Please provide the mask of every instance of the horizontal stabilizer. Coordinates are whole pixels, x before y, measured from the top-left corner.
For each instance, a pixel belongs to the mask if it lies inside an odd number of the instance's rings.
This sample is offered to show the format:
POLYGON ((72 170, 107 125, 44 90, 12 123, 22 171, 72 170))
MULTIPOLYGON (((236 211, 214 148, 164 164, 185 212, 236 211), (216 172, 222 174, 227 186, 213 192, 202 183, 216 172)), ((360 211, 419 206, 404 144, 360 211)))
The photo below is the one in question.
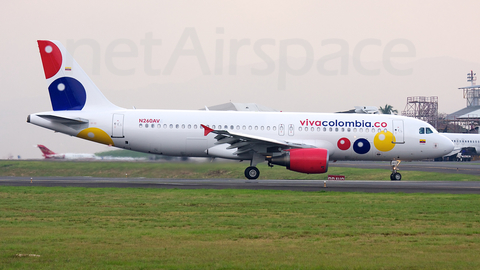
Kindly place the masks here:
POLYGON ((49 114, 48 115, 44 114, 37 114, 37 116, 46 119, 50 121, 59 123, 64 124, 84 124, 89 123, 89 120, 88 119, 78 118, 79 117, 74 118, 70 118, 62 116, 53 115, 49 114))

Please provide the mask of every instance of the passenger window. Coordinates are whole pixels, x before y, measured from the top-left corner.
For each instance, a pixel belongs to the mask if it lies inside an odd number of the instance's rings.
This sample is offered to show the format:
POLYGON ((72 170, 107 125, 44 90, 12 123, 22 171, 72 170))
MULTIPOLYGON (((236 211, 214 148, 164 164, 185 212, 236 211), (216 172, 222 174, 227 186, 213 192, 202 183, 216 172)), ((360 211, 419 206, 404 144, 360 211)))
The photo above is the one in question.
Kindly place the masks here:
POLYGON ((302 131, 302 127, 299 127, 298 130, 301 131, 302 131))
POLYGON ((424 134, 425 132, 424 127, 421 127, 419 130, 419 134, 424 134))

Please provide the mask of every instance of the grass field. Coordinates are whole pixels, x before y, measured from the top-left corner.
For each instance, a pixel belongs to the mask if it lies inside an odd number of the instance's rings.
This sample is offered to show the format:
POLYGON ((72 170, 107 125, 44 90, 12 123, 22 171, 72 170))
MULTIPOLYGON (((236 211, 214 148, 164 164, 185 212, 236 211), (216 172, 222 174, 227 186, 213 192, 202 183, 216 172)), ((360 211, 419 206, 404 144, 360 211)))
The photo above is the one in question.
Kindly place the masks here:
MULTIPOLYGON (((0 162, 0 176, 26 176, 30 177, 41 176, 88 176, 97 177, 170 178, 193 179, 213 178, 232 179, 244 179, 244 169, 248 166, 248 162, 226 163, 219 162, 209 163, 186 163, 182 162, 174 163, 146 162, 87 162, 55 161, 22 161, 9 160, 0 162)), ((390 169, 387 164, 384 169, 367 169, 335 167, 330 166, 327 174, 303 174, 290 171, 280 166, 270 168, 265 164, 258 164, 261 174, 259 179, 310 179, 327 180, 328 174, 345 175, 347 180, 389 180, 390 169)), ((403 181, 413 180, 460 181, 479 181, 480 177, 473 175, 436 173, 430 172, 401 171, 403 181)))
MULTIPOLYGON (((0 186, 0 269, 480 269, 480 195, 378 193, 374 194, 356 193, 231 190, 197 190, 110 188, 14 187, 0 186)), ((246 163, 212 163, 80 162, 0 161, 0 176, 89 176, 114 177, 181 178, 242 178, 246 163)), ((348 179, 388 180, 388 167, 384 170, 330 167, 329 174, 345 174, 348 179)), ((479 180, 478 176, 401 171, 405 180, 452 180, 456 181, 479 180)), ((263 166, 261 179, 326 179, 326 175, 309 175, 290 172, 281 167, 270 168, 263 166)))
POLYGON ((375 194, 353 193, 231 190, 194 190, 146 189, 11 187, 0 186, 0 269, 309 269, 480 269, 480 195, 418 194, 375 194), (20 257, 15 254, 35 254, 41 257, 20 257))

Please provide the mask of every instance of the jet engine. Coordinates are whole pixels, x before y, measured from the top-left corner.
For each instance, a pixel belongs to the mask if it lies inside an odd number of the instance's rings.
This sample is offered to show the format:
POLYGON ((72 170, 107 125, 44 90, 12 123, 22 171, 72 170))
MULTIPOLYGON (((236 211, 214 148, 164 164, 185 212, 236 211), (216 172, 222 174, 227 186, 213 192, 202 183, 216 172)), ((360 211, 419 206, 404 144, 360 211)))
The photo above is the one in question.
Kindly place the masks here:
POLYGON ((285 150, 285 153, 279 156, 268 158, 269 164, 272 164, 284 166, 288 169, 293 171, 310 174, 323 173, 327 172, 328 168, 329 155, 327 149, 317 148, 305 148, 301 149, 293 149, 285 150))

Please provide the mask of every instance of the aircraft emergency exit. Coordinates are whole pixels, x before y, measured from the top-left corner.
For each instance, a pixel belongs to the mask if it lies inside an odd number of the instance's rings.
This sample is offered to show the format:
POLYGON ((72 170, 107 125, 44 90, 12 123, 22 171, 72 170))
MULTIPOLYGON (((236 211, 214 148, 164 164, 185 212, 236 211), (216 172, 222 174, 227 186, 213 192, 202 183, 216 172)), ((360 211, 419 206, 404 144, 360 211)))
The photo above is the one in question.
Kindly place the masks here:
POLYGON ((392 115, 311 113, 265 112, 161 110, 123 109, 108 101, 59 41, 38 40, 38 44, 46 78, 53 111, 32 114, 28 116, 27 122, 65 134, 108 145, 147 153, 176 156, 201 157, 214 157, 239 160, 250 160, 250 165, 245 171, 245 176, 249 179, 256 179, 260 175, 256 165, 266 161, 270 166, 281 165, 290 170, 302 173, 327 173, 329 160, 381 160, 392 161, 392 172, 390 176, 391 180, 401 180, 401 175, 396 169, 399 160, 415 160, 439 157, 453 151, 453 143, 427 123, 416 119, 392 115))

